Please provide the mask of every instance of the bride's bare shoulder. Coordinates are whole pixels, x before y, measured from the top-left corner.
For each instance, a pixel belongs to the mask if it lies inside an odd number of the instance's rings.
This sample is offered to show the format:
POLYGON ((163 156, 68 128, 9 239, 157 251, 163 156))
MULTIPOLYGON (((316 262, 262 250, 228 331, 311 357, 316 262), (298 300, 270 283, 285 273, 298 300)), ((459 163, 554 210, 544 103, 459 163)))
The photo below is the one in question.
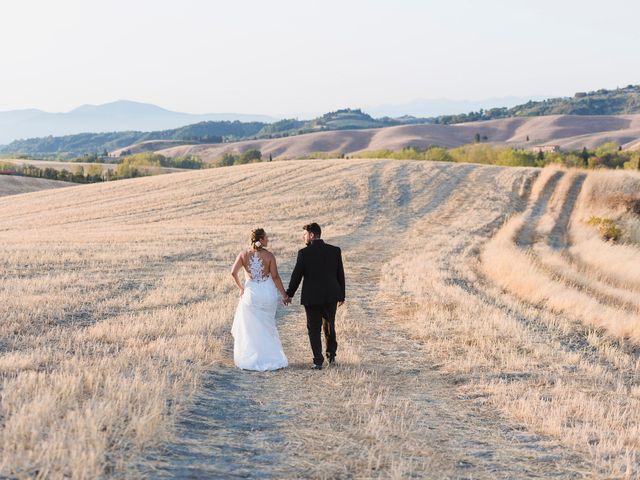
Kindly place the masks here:
POLYGON ((251 250, 244 250, 240 252, 239 251, 238 257, 242 259, 243 262, 246 262, 247 258, 250 256, 253 251, 251 250))
POLYGON ((271 260, 275 260, 276 257, 275 256, 271 251, 265 250, 266 253, 268 258, 271 260))

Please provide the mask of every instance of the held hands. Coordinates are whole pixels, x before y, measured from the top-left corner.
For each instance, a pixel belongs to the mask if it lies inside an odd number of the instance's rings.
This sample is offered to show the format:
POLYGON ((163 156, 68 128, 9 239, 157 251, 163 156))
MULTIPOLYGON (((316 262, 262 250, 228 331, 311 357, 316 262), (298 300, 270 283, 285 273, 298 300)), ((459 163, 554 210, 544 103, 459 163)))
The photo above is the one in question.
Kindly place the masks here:
POLYGON ((287 305, 291 304, 292 299, 288 295, 284 295, 282 298, 282 301, 284 306, 289 306, 287 305))

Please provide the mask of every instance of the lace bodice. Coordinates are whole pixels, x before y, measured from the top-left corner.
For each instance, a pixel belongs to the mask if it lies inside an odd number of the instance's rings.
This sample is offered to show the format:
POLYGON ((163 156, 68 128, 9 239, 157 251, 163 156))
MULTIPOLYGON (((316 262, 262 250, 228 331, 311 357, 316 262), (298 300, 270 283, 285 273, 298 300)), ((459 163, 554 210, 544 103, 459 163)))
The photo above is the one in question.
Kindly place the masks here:
POLYGON ((264 272, 264 265, 260 257, 257 252, 251 255, 249 259, 249 273, 251 279, 257 282, 262 282, 267 280, 270 276, 268 272, 264 272))

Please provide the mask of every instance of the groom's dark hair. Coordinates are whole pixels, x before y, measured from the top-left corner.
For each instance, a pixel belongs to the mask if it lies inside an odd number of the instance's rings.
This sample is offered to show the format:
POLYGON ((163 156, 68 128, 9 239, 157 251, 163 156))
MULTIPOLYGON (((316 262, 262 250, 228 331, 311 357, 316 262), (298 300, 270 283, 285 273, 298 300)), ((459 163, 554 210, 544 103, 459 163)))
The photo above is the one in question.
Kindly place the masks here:
POLYGON ((320 238, 321 236, 321 228, 318 224, 314 222, 303 226, 303 230, 305 230, 309 232, 314 234, 315 238, 320 238))

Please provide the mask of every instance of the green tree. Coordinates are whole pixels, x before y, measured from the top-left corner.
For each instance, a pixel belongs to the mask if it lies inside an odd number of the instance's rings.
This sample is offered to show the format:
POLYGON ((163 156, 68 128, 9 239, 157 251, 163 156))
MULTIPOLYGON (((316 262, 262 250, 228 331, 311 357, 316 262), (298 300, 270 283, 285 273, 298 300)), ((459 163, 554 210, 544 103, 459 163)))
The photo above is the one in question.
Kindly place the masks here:
POLYGON ((238 161, 239 157, 240 156, 230 153, 225 153, 220 160, 220 165, 223 166, 229 166, 233 165, 238 161))
POLYGON ((45 168, 43 172, 43 176, 44 178, 56 180, 58 177, 58 173, 55 169, 47 167, 48 168, 45 168))
POLYGON ((139 176, 139 170, 128 161, 125 158, 116 168, 115 175, 120 178, 128 178, 135 177, 139 176))
POLYGON ((72 176, 72 181, 80 183, 84 183, 85 182, 85 178, 84 167, 81 166, 75 170, 72 176))
POLYGON ((614 154, 619 151, 618 148, 619 147, 617 143, 613 142, 608 142, 603 144, 596 148, 595 153, 596 156, 602 157, 609 154, 614 154))
POLYGON ((103 180, 102 171, 102 167, 99 165, 92 165, 87 168, 86 175, 88 181, 93 182, 99 182, 103 180))
POLYGON ((626 169, 631 170, 635 170, 639 169, 640 171, 640 157, 636 158, 632 158, 626 162, 624 163, 623 168, 626 169))
POLYGON ((424 159, 428 161, 434 161, 449 162, 454 161, 452 157, 449 153, 447 149, 439 147, 432 147, 427 149, 424 155, 424 159))
POLYGON ((250 149, 241 154, 239 159, 237 163, 243 164, 255 162, 259 162, 262 157, 260 150, 256 149, 250 149))
POLYGON ((203 163, 201 159, 197 157, 189 155, 185 157, 176 157, 172 159, 170 158, 166 159, 165 162, 168 166, 172 166, 178 168, 199 169, 203 167, 203 163))
POLYGON ((583 149, 580 156, 581 156, 583 162, 583 166, 587 167, 589 159, 590 155, 586 147, 583 147, 583 149))
POLYGON ((584 165, 584 161, 582 157, 577 155, 573 153, 569 153, 569 154, 564 155, 562 159, 562 163, 567 167, 573 167, 578 168, 584 165))

